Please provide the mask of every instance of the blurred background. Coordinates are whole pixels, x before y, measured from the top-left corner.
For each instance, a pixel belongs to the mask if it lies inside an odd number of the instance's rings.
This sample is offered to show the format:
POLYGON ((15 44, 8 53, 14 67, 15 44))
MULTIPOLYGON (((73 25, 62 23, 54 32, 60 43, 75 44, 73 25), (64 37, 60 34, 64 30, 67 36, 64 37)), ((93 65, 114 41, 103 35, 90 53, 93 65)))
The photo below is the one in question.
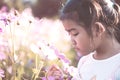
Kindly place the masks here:
MULTIPOLYGON (((66 31, 65 31, 63 26, 60 20, 59 21, 59 16, 61 9, 64 5, 67 0, 0 0, 0 80, 45 80, 41 78, 44 78, 46 75, 46 73, 50 67, 50 66, 55 65, 59 66, 64 72, 64 76, 65 80, 70 80, 71 76, 73 76, 75 72, 74 71, 81 56, 80 54, 74 51, 71 44, 70 37, 66 31)), ((120 4, 120 0, 114 0, 119 4, 120 4)))
POLYGON ((75 66, 76 68, 79 58, 81 57, 79 53, 75 52, 71 44, 70 37, 66 31, 65 31, 63 26, 60 20, 59 21, 59 16, 61 9, 64 5, 66 1, 67 0, 0 0, 0 80, 7 80, 5 79, 14 80, 26 80, 24 79, 31 80, 41 80, 41 77, 45 77, 46 72, 48 71, 49 67, 55 64, 65 71, 63 75, 67 78, 65 79, 69 78, 69 76, 73 75, 74 71, 73 70, 75 66))
POLYGON ((58 14, 58 12, 62 6, 63 6, 66 1, 67 0, 0 0, 0 6, 6 5, 9 9, 12 8, 14 8, 19 11, 23 11, 24 9, 29 7, 33 7, 33 11, 35 15, 36 16, 41 17, 39 18, 46 16, 50 16, 48 17, 54 16, 58 14))

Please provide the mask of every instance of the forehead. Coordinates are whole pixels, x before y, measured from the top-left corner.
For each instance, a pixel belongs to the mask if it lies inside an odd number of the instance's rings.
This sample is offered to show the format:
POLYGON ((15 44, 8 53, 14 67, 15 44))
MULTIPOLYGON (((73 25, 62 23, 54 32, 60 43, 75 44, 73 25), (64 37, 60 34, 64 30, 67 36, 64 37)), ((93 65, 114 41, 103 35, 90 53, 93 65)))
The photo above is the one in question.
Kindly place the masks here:
POLYGON ((77 29, 78 30, 82 27, 84 26, 78 24, 77 22, 70 20, 63 20, 62 22, 64 26, 64 27, 66 30, 73 29, 77 29))

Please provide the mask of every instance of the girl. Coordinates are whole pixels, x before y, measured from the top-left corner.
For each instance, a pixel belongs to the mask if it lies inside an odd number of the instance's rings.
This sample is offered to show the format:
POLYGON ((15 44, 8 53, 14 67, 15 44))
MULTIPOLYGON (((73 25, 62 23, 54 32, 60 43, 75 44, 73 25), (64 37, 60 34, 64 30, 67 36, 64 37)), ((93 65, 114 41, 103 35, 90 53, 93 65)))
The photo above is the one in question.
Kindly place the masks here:
POLYGON ((120 26, 119 15, 120 10, 119 5, 114 2, 113 2, 110 0, 69 0, 65 5, 62 12, 61 17, 62 22, 66 31, 70 34, 73 45, 76 51, 83 55, 78 64, 78 71, 72 80, 120 80, 120 26))

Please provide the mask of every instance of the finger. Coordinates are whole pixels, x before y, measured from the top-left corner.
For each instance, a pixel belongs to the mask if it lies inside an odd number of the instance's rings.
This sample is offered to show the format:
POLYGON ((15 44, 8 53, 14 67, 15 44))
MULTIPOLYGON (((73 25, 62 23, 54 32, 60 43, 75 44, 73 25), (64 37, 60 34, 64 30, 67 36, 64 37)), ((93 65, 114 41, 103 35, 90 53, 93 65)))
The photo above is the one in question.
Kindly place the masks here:
POLYGON ((52 65, 50 69, 51 70, 59 70, 60 68, 56 65, 52 65))
POLYGON ((62 71, 61 70, 58 66, 54 65, 52 65, 49 69, 47 75, 48 76, 53 76, 55 74, 61 74, 62 76, 62 71))
POLYGON ((61 80, 61 77, 59 76, 55 76, 55 80, 61 80))
POLYGON ((54 74, 58 74, 62 75, 62 72, 60 71, 54 71, 54 74))
POLYGON ((48 76, 52 76, 54 72, 53 70, 48 70, 47 75, 48 76))

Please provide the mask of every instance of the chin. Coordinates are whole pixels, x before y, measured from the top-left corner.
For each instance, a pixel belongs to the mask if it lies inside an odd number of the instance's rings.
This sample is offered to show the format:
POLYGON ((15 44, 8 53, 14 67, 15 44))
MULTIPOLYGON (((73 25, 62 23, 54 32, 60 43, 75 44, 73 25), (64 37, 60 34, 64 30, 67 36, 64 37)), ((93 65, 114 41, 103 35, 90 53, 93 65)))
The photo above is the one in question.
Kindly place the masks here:
POLYGON ((87 52, 83 51, 85 52, 79 51, 77 51, 78 54, 82 56, 84 56, 90 54, 90 52, 87 52))

